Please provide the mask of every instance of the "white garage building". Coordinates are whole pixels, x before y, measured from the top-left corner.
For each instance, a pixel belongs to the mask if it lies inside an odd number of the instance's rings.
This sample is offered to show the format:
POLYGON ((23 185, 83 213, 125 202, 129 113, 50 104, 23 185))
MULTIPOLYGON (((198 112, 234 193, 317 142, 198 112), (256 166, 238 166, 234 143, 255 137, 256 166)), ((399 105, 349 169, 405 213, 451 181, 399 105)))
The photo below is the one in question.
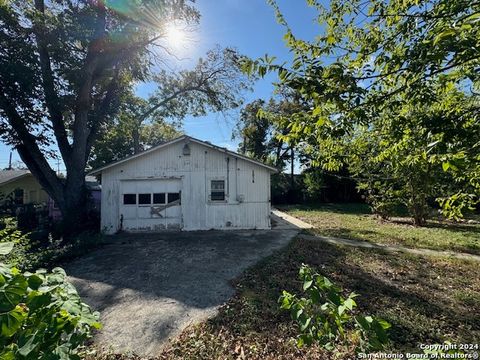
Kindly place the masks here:
POLYGON ((101 175, 102 190, 101 209, 101 227, 108 235, 119 231, 159 231, 168 229, 197 230, 220 229, 270 229, 270 176, 277 169, 228 150, 188 136, 183 136, 138 154, 110 164, 91 172, 90 175, 101 175))

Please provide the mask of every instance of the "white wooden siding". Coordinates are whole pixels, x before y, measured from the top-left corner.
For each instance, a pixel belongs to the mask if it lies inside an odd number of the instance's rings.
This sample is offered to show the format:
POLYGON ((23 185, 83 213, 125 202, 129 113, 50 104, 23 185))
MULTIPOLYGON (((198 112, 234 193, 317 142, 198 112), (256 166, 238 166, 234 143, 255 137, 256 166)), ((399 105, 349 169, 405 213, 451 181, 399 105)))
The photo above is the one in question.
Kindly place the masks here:
MULTIPOLYGON (((270 229, 270 170, 251 162, 195 142, 189 142, 190 155, 184 156, 182 150, 185 144, 184 140, 165 147, 106 169, 102 171, 102 229, 108 233, 114 233, 119 230, 120 220, 121 182, 127 180, 154 179, 180 179, 182 196, 181 200, 182 220, 183 230, 232 229, 270 229), (225 179, 225 202, 214 202, 209 200, 210 184, 211 179, 225 179)), ((149 227, 148 222, 144 223, 141 228, 149 227)))

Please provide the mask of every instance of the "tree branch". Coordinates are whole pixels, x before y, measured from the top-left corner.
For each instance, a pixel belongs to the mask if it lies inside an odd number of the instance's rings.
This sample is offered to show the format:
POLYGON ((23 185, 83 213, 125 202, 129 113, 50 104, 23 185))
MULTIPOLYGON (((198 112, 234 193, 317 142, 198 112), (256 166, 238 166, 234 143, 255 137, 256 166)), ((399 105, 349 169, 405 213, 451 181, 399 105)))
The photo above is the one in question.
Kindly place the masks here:
MULTIPOLYGON (((47 48, 47 43, 45 39, 45 26, 43 18, 42 20, 34 23, 33 30, 35 34, 39 55, 43 86, 45 93, 45 100, 47 108, 49 112, 55 137, 64 161, 68 161, 70 155, 71 149, 64 123, 61 107, 61 103, 55 90, 54 80, 50 57, 47 48)), ((41 13, 43 17, 45 9, 44 0, 35 0, 35 7, 37 11, 41 13)))
POLYGON ((110 82, 105 95, 97 111, 95 111, 96 117, 92 122, 89 133, 87 141, 86 161, 87 161, 92 147, 98 135, 98 132, 102 123, 104 122, 108 112, 108 109, 115 97, 116 93, 118 89, 118 80, 119 70, 117 69, 114 76, 110 82))
POLYGON ((75 117, 73 125, 73 147, 71 164, 66 164, 67 168, 67 172, 84 172, 84 165, 88 156, 86 153, 88 140, 90 132, 88 125, 88 116, 91 109, 92 95, 92 91, 94 84, 95 73, 98 65, 101 52, 104 48, 106 25, 106 10, 102 2, 97 2, 98 10, 96 24, 96 28, 93 40, 89 44, 83 68, 82 67, 83 80, 78 91, 75 107, 75 117))
POLYGON ((202 89, 198 86, 195 86, 191 87, 187 87, 180 90, 176 91, 171 95, 154 105, 140 116, 140 120, 141 122, 147 118, 154 112, 158 109, 174 99, 180 95, 191 91, 202 91, 202 89))
POLYGON ((0 107, 4 110, 9 122, 20 142, 16 147, 22 159, 34 176, 38 179, 40 183, 47 191, 51 189, 50 195, 57 201, 62 198, 63 185, 56 175, 55 171, 51 167, 46 160, 39 147, 34 136, 29 131, 21 117, 16 110, 6 98, 2 96, 0 98, 0 107))

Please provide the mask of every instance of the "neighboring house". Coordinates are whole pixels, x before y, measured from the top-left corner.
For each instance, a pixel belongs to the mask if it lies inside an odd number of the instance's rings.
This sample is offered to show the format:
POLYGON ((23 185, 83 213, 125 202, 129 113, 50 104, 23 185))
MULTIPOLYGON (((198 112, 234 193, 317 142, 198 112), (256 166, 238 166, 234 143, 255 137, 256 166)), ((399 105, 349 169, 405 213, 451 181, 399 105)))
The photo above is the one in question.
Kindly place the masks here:
POLYGON ((102 192, 101 211, 101 227, 109 235, 120 230, 133 231, 155 231, 167 229, 197 230, 218 229, 270 229, 270 175, 277 169, 228 150, 188 136, 183 136, 140 153, 92 171, 90 175, 101 175, 102 192))
MULTIPOLYGON (((101 202, 101 186, 98 182, 95 177, 91 176, 86 176, 85 180, 87 189, 88 189, 91 197, 91 209, 97 212, 100 212, 101 202)), ((60 210, 53 199, 49 197, 48 202, 48 213, 50 218, 55 221, 61 221, 62 217, 60 210)))
POLYGON ((42 204, 47 203, 48 197, 47 193, 42 188, 38 181, 34 177, 29 170, 2 170, 0 173, 0 204, 2 204, 6 201, 11 200, 17 205, 30 204, 42 204))

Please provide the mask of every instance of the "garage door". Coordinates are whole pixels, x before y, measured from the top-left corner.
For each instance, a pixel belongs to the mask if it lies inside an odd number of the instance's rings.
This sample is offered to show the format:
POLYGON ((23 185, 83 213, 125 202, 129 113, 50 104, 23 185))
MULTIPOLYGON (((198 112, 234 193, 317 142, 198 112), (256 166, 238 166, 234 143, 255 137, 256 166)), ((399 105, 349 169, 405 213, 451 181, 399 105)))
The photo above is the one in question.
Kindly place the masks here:
POLYGON ((159 179, 157 180, 129 180, 121 182, 120 217, 123 221, 122 225, 124 230, 129 231, 156 231, 170 229, 180 229, 182 225, 181 198, 181 179, 159 179))

